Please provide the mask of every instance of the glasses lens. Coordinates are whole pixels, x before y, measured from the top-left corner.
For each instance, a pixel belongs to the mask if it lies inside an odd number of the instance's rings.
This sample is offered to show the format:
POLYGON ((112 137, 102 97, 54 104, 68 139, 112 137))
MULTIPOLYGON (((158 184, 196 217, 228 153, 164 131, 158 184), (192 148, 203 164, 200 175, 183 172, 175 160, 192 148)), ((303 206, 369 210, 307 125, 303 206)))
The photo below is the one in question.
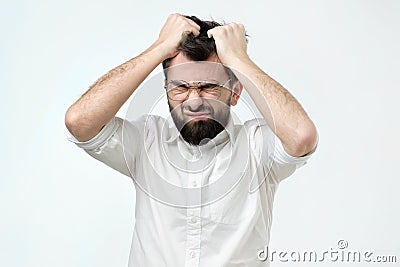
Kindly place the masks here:
POLYGON ((190 90, 196 90, 200 97, 216 99, 220 97, 222 89, 230 89, 225 86, 228 84, 229 80, 223 83, 219 83, 214 81, 206 82, 195 82, 194 84, 190 84, 185 81, 177 81, 173 80, 166 84, 167 95, 169 99, 174 100, 181 101, 185 99, 189 96, 190 90))
POLYGON ((175 87, 171 89, 167 92, 169 98, 173 100, 181 100, 186 98, 188 94, 188 89, 186 88, 179 87, 175 87))

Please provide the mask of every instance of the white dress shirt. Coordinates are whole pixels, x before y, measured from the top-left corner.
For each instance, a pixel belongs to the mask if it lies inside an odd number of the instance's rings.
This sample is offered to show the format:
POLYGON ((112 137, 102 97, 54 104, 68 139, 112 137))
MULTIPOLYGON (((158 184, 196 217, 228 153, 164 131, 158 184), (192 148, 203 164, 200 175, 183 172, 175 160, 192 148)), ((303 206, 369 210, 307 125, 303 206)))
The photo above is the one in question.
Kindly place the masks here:
POLYGON ((231 117, 225 129, 208 143, 198 146, 193 146, 184 141, 173 123, 168 119, 149 114, 134 121, 128 121, 115 116, 92 140, 80 142, 70 135, 69 140, 75 143, 93 157, 133 179, 136 191, 135 225, 129 260, 129 267, 196 266, 210 267, 229 266, 270 266, 268 261, 260 261, 257 253, 268 245, 272 216, 273 199, 279 182, 305 163, 310 156, 294 157, 286 153, 280 141, 264 121, 260 119, 249 120, 242 125, 235 125, 231 117))

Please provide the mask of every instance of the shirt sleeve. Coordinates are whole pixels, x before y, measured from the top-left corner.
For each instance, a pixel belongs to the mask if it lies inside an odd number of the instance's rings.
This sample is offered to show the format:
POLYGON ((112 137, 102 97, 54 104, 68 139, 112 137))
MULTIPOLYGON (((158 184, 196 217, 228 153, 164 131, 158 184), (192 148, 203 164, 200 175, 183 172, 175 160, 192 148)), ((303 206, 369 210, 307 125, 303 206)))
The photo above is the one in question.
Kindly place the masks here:
POLYGON ((275 134, 270 127, 266 124, 264 120, 257 120, 257 124, 255 127, 255 137, 260 153, 260 163, 264 169, 267 179, 271 183, 276 184, 293 174, 295 170, 306 164, 308 160, 312 155, 316 149, 315 149, 306 155, 305 156, 297 157, 289 155, 284 149, 283 145, 281 141, 275 134))
POLYGON ((140 146, 141 136, 138 125, 118 117, 113 117, 101 130, 98 134, 88 141, 80 142, 68 131, 68 140, 74 143, 81 148, 91 156, 123 174, 129 176, 131 176, 132 167, 138 159, 140 151, 140 146), (130 162, 129 166, 126 162, 130 162))

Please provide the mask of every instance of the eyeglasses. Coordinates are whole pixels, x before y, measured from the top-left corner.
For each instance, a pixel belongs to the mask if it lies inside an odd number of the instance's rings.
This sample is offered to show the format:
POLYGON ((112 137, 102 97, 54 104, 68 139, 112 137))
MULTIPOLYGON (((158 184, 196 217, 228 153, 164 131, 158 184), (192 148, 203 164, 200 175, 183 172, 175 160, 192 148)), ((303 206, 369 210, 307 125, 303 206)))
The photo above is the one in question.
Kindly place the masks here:
POLYGON ((172 80, 167 83, 164 87, 167 91, 167 95, 170 100, 177 101, 182 101, 187 99, 191 91, 195 89, 200 97, 215 99, 219 98, 223 89, 229 89, 227 86, 231 79, 229 79, 222 84, 221 84, 216 81, 198 82, 193 82, 189 84, 188 82, 181 80, 172 80))

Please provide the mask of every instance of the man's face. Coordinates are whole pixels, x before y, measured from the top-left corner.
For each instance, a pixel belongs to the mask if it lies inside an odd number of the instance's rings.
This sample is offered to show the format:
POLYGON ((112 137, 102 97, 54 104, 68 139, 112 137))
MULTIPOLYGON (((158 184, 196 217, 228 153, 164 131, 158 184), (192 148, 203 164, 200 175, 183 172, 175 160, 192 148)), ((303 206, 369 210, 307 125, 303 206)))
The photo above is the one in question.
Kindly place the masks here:
POLYGON ((223 66, 219 63, 217 57, 212 57, 206 61, 199 62, 189 60, 179 53, 175 58, 173 58, 167 72, 166 86, 170 111, 175 124, 181 135, 187 142, 193 145, 201 145, 213 138, 224 129, 229 120, 230 114, 230 106, 236 104, 239 96, 232 92, 230 79, 223 66), (184 90, 174 90, 180 88, 184 90))

